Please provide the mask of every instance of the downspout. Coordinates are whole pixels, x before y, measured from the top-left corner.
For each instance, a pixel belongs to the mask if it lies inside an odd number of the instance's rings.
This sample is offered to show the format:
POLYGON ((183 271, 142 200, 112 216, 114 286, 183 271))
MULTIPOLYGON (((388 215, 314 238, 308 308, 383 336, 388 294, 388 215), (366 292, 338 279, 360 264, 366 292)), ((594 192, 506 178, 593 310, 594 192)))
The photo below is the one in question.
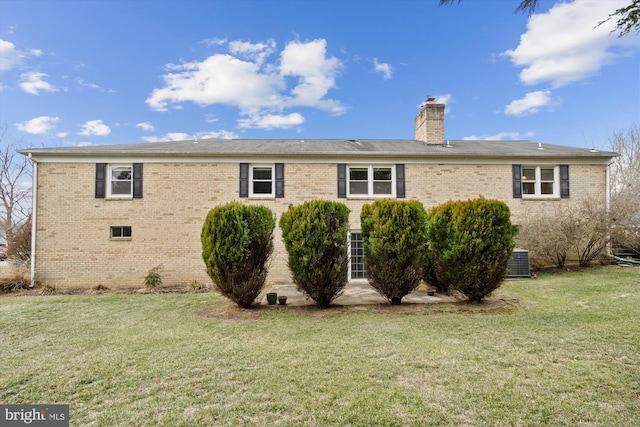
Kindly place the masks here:
POLYGON ((32 220, 31 243, 30 270, 30 286, 32 289, 35 285, 35 269, 36 247, 36 241, 37 203, 37 162, 32 158, 32 154, 30 152, 28 156, 32 163, 32 220))
MULTIPOLYGON (((610 169, 613 163, 613 159, 611 159, 606 168, 606 187, 605 191, 606 197, 606 213, 608 218, 610 215, 610 194, 611 190, 610 185, 610 169)), ((611 221, 609 224, 606 248, 606 252, 607 256, 612 257, 613 255, 611 252, 611 231, 610 233, 611 221)))

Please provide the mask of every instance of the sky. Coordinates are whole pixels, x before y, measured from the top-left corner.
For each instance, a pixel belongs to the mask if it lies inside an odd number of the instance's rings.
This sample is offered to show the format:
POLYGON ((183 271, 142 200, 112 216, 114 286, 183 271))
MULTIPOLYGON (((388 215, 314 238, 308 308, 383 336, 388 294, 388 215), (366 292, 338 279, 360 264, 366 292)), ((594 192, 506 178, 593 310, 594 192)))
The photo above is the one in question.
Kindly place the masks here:
POLYGON ((63 147, 212 138, 281 139, 414 139, 414 117, 428 96, 446 104, 445 139, 524 140, 606 150, 610 135, 640 122, 640 37, 636 32, 621 38, 612 33, 613 21, 597 26, 615 10, 628 4, 630 0, 541 0, 534 16, 514 12, 520 0, 465 0, 441 7, 438 0, 298 0, 284 1, 256 0, 169 1, 155 0, 45 0, 0 0, 0 129, 21 147, 63 147))

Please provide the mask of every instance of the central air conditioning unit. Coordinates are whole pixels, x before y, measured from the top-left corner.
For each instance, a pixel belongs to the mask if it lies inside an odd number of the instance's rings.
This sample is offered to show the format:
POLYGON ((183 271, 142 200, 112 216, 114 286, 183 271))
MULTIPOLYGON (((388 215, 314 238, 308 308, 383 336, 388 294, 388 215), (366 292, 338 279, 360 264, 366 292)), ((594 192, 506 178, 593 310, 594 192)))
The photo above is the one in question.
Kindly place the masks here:
POLYGON ((529 256, 529 251, 527 250, 515 248, 512 253, 509 263, 508 269, 507 278, 531 278, 529 256))

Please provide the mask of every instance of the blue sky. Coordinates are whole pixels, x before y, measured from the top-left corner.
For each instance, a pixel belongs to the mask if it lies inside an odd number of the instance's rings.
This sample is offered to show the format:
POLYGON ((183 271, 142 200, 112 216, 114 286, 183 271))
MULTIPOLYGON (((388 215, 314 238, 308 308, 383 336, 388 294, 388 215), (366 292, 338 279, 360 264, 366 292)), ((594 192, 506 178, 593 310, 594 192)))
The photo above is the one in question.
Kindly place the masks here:
POLYGON ((60 1, 0 0, 0 126, 23 146, 73 146, 147 142, 211 137, 230 138, 283 138, 414 139, 414 117, 428 95, 446 103, 446 139, 522 139, 574 146, 606 148, 608 135, 640 121, 640 38, 636 33, 622 38, 610 33, 611 23, 593 28, 617 8, 626 5, 630 0, 542 1, 534 16, 513 13, 519 0, 466 0, 454 6, 438 6, 438 0, 212 1, 60 1))

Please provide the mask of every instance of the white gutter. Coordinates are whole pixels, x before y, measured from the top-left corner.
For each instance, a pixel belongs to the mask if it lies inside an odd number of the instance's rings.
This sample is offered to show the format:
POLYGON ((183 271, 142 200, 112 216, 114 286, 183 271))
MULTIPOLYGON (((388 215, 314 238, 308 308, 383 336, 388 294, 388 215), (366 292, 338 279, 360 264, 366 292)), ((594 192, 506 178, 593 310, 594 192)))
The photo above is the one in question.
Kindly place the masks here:
POLYGON ((37 163, 32 157, 31 152, 27 155, 32 162, 32 220, 31 243, 30 272, 30 286, 32 289, 35 285, 35 269, 36 247, 36 232, 37 210, 36 211, 37 203, 37 163))

